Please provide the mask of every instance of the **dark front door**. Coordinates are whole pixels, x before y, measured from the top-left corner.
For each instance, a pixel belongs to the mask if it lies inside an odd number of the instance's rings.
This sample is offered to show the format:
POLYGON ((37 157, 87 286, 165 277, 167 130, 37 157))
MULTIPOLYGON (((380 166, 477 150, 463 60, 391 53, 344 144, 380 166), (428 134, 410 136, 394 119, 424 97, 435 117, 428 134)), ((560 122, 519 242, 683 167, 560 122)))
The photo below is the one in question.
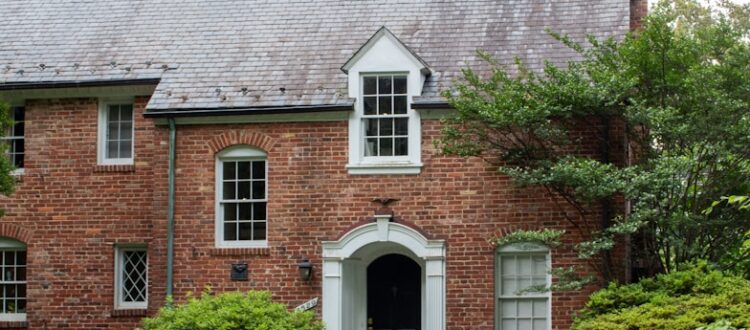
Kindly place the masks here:
POLYGON ((368 330, 421 330, 421 268, 416 262, 406 256, 395 254, 389 254, 381 257, 372 262, 367 269, 367 296, 368 330))

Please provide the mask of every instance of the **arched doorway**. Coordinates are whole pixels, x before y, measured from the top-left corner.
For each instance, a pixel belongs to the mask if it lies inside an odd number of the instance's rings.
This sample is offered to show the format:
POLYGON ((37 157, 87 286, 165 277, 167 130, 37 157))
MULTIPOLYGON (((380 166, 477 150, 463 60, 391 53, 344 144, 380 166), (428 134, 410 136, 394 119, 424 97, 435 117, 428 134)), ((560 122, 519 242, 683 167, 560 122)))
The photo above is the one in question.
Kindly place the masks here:
POLYGON ((389 254, 380 257, 373 261, 367 268, 367 305, 368 327, 380 330, 421 330, 421 266, 407 256, 396 254, 389 254))
MULTIPOLYGON (((391 221, 390 216, 376 216, 376 221, 358 227, 346 233, 337 241, 323 242, 323 318, 327 330, 367 330, 369 313, 377 314, 379 319, 385 317, 386 311, 374 311, 376 300, 369 301, 368 285, 384 286, 397 284, 397 290, 411 291, 410 295, 417 293, 419 303, 411 303, 410 307, 418 309, 417 317, 417 326, 408 328, 398 327, 393 329, 414 329, 445 330, 445 241, 428 239, 416 230, 408 226, 391 221), (407 261, 400 258, 408 258, 411 262, 407 278, 401 278, 395 275, 388 280, 383 274, 383 284, 370 279, 378 274, 392 272, 400 272, 407 261), (368 267, 374 264, 377 268, 368 275, 368 267), (413 279, 416 272, 418 276, 418 285, 413 279)), ((386 327, 380 328, 373 327, 373 329, 391 329, 386 327)), ((370 299, 388 299, 383 297, 370 299)))

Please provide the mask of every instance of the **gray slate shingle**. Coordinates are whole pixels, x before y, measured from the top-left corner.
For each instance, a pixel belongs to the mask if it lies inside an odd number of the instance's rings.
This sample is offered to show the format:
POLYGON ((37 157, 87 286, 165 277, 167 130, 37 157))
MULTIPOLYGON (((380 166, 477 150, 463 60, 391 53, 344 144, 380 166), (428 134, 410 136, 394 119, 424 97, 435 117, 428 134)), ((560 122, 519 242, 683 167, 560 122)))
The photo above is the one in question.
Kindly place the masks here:
POLYGON ((346 75, 339 69, 366 40, 384 25, 428 63, 435 74, 426 82, 423 100, 434 100, 439 92, 460 75, 460 69, 467 65, 482 67, 475 54, 476 49, 487 50, 502 62, 510 63, 516 55, 537 69, 545 59, 559 64, 576 57, 544 32, 546 27, 580 39, 588 33, 601 37, 625 35, 629 24, 629 0, 468 0, 460 1, 432 0, 343 1, 255 0, 0 0, 3 22, 0 26, 0 83, 19 82, 114 79, 163 78, 148 106, 148 110, 199 108, 314 105, 347 103, 346 75))

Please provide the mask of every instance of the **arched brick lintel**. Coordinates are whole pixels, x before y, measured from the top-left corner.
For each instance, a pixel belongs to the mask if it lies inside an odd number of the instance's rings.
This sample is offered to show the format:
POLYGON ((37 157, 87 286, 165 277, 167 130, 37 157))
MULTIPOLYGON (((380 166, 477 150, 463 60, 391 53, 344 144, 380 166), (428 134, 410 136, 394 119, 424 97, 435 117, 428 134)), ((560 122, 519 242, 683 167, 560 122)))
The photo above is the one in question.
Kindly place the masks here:
POLYGON ((212 153, 217 153, 228 147, 236 145, 247 145, 259 148, 267 152, 271 151, 275 143, 275 140, 269 136, 260 133, 240 131, 232 131, 223 133, 215 137, 208 142, 208 145, 212 153))
POLYGON ((32 232, 27 229, 17 225, 6 223, 0 223, 0 237, 6 237, 14 239, 24 243, 28 245, 31 241, 32 237, 32 232))

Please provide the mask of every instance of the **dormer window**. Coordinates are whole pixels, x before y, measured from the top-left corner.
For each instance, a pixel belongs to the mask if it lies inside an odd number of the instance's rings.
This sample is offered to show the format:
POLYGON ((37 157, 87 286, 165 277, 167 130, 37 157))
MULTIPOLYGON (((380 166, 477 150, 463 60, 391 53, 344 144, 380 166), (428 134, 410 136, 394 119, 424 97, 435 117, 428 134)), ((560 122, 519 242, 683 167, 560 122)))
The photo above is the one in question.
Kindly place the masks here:
POLYGON ((408 156, 409 125, 407 82, 407 75, 365 75, 362 80, 363 92, 362 98, 363 102, 363 117, 365 127, 364 146, 364 157, 399 157, 408 156))
POLYGON ((347 167, 349 174, 361 175, 370 174, 419 174, 421 169, 421 126, 419 114, 410 105, 413 97, 421 95, 422 87, 426 78, 430 71, 426 64, 387 29, 383 27, 362 46, 342 68, 349 76, 349 96, 356 99, 355 110, 349 119, 349 163, 347 167))

